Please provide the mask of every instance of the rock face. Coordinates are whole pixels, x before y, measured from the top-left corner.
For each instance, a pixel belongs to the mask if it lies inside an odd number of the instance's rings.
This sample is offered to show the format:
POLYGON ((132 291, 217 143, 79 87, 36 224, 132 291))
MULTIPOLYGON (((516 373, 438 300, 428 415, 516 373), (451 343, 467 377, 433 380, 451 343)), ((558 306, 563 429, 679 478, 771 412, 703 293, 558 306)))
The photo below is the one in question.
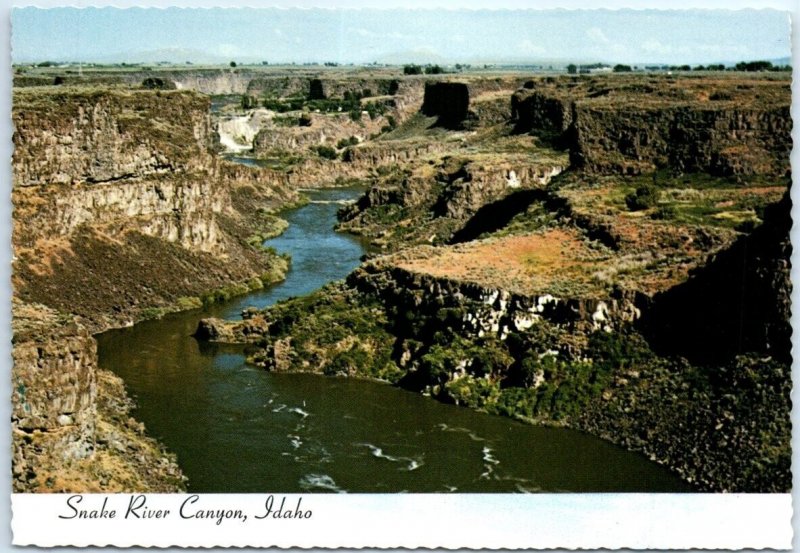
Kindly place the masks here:
POLYGON ((388 96, 396 94, 404 86, 399 79, 391 78, 344 78, 300 76, 285 77, 281 76, 261 76, 253 75, 247 87, 247 94, 257 96, 269 96, 282 97, 298 95, 307 96, 313 99, 340 98, 349 92, 361 94, 369 92, 366 96, 388 96))
POLYGON ((346 113, 327 115, 315 114, 308 114, 310 124, 306 126, 280 127, 273 124, 266 124, 261 126, 252 140, 253 153, 258 156, 268 157, 273 152, 277 150, 298 151, 302 154, 307 154, 309 149, 321 145, 332 147, 336 145, 339 140, 354 138, 358 141, 365 141, 369 136, 380 132, 381 128, 387 125, 387 117, 379 115, 373 119, 363 113, 360 121, 356 122, 346 113))
POLYGON ((175 492, 184 490, 183 477, 173 457, 164 452, 156 442, 144 436, 142 426, 128 418, 130 403, 118 378, 97 369, 96 343, 86 329, 71 317, 62 315, 42 305, 14 302, 12 385, 13 488, 15 492, 48 491, 152 491, 175 492), (128 449, 137 453, 126 455, 128 449))
POLYGON ((651 82, 629 81, 624 78, 604 79, 577 79, 530 81, 512 97, 512 110, 518 132, 536 132, 569 149, 573 166, 601 173, 636 174, 666 167, 679 171, 695 172, 699 171, 721 176, 762 174, 783 175, 788 169, 788 154, 791 149, 790 93, 786 82, 761 79, 744 82, 721 79, 712 86, 688 78, 651 82))
POLYGON ((686 282, 655 296, 651 307, 642 323, 645 331, 659 348, 679 353, 690 359, 704 362, 726 360, 746 352, 754 352, 791 363, 791 300, 790 260, 792 248, 789 235, 791 228, 791 202, 787 192, 782 201, 767 208, 763 223, 749 235, 739 238, 732 246, 712 257, 706 265, 697 269, 686 282))
POLYGON ((392 264, 390 259, 366 264, 349 276, 347 283, 361 293, 376 297, 393 312, 404 313, 433 314, 442 309, 452 308, 464 312, 461 322, 449 321, 455 331, 464 336, 479 338, 490 335, 503 339, 511 332, 523 331, 542 321, 578 334, 600 329, 608 331, 620 328, 638 319, 644 297, 635 293, 625 293, 618 290, 608 297, 586 298, 559 298, 550 294, 526 295, 498 288, 490 288, 476 283, 452 280, 410 271, 392 264))
POLYGON ((270 264, 268 256, 243 242, 249 235, 245 217, 232 200, 232 193, 247 187, 253 201, 263 201, 261 207, 275 206, 289 197, 283 177, 250 168, 234 168, 215 159, 209 150, 212 141, 208 99, 191 92, 100 90, 88 93, 79 89, 49 90, 24 89, 15 92, 14 181, 14 279, 18 297, 81 315, 92 331, 130 323, 149 307, 165 307, 183 296, 198 296, 205 291, 260 276, 270 264))
POLYGON ((97 368, 96 343, 90 334, 178 308, 196 307, 204 293, 218 289, 226 297, 283 277, 287 261, 248 243, 259 209, 269 209, 297 196, 276 173, 222 163, 213 156, 209 99, 192 92, 108 89, 50 88, 14 90, 13 204, 14 364, 13 380, 14 488, 19 491, 176 491, 184 488, 183 478, 172 457, 145 435, 143 427, 128 415, 132 406, 119 379, 97 368))
MULTIPOLYGON (((61 450, 64 456, 74 459, 84 458, 92 452, 95 427, 96 403, 96 344, 85 328, 69 318, 60 318, 56 312, 41 305, 27 305, 15 304, 13 346, 13 406, 12 421, 16 437, 39 432, 52 437, 53 446, 61 450)), ((23 440, 19 438, 14 443, 18 450, 23 440)), ((21 467, 15 467, 15 471, 21 478, 21 467)))
MULTIPOLYGON (((411 244, 449 242, 482 210, 521 190, 542 188, 566 167, 566 160, 555 157, 537 160, 531 156, 494 156, 488 159, 477 156, 437 156, 437 148, 412 150, 411 159, 418 152, 430 156, 428 165, 417 163, 413 169, 389 171, 374 184, 356 203, 339 212, 340 228, 361 233, 371 238, 376 245, 392 250, 411 244), (413 227, 408 223, 398 226, 398 221, 410 220, 413 216, 417 218, 413 227), (400 232, 401 239, 391 239, 400 232)), ((389 154, 391 159, 402 160, 405 154, 400 150, 389 154)), ((373 159, 367 149, 366 164, 373 159)), ((381 155, 373 154, 379 160, 384 159, 381 155)))
POLYGON ((438 124, 448 128, 460 128, 467 119, 470 99, 467 83, 451 82, 427 82, 425 86, 424 100, 421 110, 426 116, 435 116, 439 118, 438 124))
POLYGON ((182 92, 142 92, 102 91, 86 93, 76 89, 43 92, 35 89, 18 89, 14 95, 14 152, 13 163, 15 187, 42 185, 110 182, 128 178, 190 172, 206 161, 211 137, 211 124, 207 100, 195 94, 182 92))
POLYGON ((791 120, 788 106, 763 109, 740 107, 724 107, 699 110, 692 107, 680 107, 658 110, 655 114, 648 110, 637 111, 595 110, 578 105, 575 110, 575 133, 576 149, 572 152, 574 165, 597 171, 645 172, 660 167, 671 167, 677 170, 693 172, 701 171, 720 176, 764 174, 783 174, 787 169, 785 162, 791 149, 791 120))

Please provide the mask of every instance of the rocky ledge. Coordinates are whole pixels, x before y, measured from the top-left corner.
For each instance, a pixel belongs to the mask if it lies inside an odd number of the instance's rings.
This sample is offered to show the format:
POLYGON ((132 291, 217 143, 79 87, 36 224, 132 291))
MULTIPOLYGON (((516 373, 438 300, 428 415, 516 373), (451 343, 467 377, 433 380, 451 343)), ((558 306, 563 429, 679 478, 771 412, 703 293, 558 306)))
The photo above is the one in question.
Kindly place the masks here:
POLYGON ((13 313, 13 362, 12 375, 13 395, 12 430, 13 488, 15 492, 179 492, 185 489, 184 478, 174 458, 152 439, 146 436, 144 426, 130 417, 132 402, 126 395, 122 381, 111 373, 97 369, 96 343, 86 329, 71 316, 61 314, 42 305, 15 303, 13 313))

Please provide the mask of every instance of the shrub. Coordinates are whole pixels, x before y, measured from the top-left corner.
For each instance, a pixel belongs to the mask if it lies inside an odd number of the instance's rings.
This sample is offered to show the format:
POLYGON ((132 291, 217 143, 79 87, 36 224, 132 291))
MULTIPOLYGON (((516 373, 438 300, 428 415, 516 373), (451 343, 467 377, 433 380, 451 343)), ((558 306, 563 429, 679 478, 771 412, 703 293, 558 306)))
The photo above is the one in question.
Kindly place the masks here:
POLYGON ((162 90, 171 88, 168 82, 163 79, 156 77, 148 77, 143 80, 141 86, 146 89, 155 90, 162 90))
POLYGON ((357 137, 353 136, 346 139, 340 139, 337 143, 336 147, 339 149, 343 149, 349 146, 357 145, 359 142, 357 137))
POLYGON ((671 205, 665 205, 657 208, 655 212, 650 217, 657 220, 669 220, 675 218, 677 213, 675 207, 671 205))
POLYGON ((647 209, 657 205, 660 193, 653 185, 645 185, 637 188, 635 192, 628 194, 625 198, 625 202, 629 210, 636 211, 647 209))
POLYGON ((337 153, 335 149, 329 146, 321 145, 313 149, 319 156, 323 158, 332 160, 338 158, 337 153))
POLYGON ((149 307, 151 308, 146 308, 141 311, 141 315, 144 320, 156 319, 160 319, 166 314, 167 310, 165 308, 153 307, 149 307))

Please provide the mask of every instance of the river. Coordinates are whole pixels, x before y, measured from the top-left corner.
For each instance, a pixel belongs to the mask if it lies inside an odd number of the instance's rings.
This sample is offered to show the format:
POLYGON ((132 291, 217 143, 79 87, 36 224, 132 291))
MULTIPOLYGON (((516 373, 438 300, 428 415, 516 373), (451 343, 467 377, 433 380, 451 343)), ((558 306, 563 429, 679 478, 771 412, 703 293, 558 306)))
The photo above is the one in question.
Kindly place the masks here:
POLYGON ((192 492, 449 492, 676 492, 692 490, 663 467, 641 456, 577 431, 538 427, 449 405, 381 383, 304 374, 272 374, 246 364, 243 347, 200 343, 191 337, 200 318, 209 316, 238 317, 245 306, 263 307, 293 296, 308 294, 328 282, 343 278, 357 266, 366 246, 357 238, 332 231, 340 202, 357 197, 357 189, 330 189, 309 192, 312 202, 284 214, 291 225, 284 234, 265 243, 292 256, 292 265, 285 282, 209 309, 184 312, 98 335, 99 365, 121 376, 138 405, 134 415, 146 424, 149 434, 161 440, 178 458, 192 492))

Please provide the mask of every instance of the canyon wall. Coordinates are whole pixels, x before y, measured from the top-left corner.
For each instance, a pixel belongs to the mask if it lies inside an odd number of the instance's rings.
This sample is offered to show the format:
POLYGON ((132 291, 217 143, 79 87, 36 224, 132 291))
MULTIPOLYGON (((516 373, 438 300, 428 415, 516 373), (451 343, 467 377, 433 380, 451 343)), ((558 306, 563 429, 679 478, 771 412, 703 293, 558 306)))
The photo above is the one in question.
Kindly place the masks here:
POLYGON ((785 82, 763 79, 744 82, 721 79, 710 86, 691 79, 674 79, 629 81, 622 76, 608 79, 547 79, 529 82, 512 96, 512 110, 517 132, 534 132, 553 140, 556 145, 569 149, 573 166, 595 172, 613 174, 637 174, 668 167, 676 171, 703 172, 721 176, 763 174, 784 175, 788 170, 788 155, 791 149, 790 96, 785 82))
POLYGON ((293 196, 282 177, 250 168, 235 169, 211 155, 212 135, 208 98, 189 92, 99 90, 93 91, 24 89, 15 92, 14 181, 14 281, 18 297, 79 315, 92 331, 132 323, 148 308, 166 308, 183 296, 198 296, 204 291, 260 276, 270 265, 270 257, 243 242, 250 232, 245 227, 248 214, 237 210, 231 199, 232 192, 243 187, 253 188, 253 197, 263 201, 263 208, 277 207, 293 196))
POLYGON ((287 261, 252 244, 250 238, 260 222, 258 211, 270 211, 298 197, 276 173, 232 165, 213 157, 213 132, 209 113, 210 99, 193 92, 51 87, 14 90, 13 220, 14 356, 13 376, 14 484, 15 491, 179 491, 185 486, 179 468, 159 444, 145 437, 143 427, 128 415, 132 406, 118 378, 97 368, 96 343, 90 334, 182 308, 198 307, 204 294, 222 288, 226 294, 239 293, 282 278, 287 261))
POLYGON ((757 352, 786 363, 791 363, 791 294, 790 263, 792 248, 790 240, 791 220, 791 202, 788 192, 780 202, 767 207, 763 223, 750 234, 741 237, 727 249, 711 257, 705 265, 695 270, 687 281, 654 296, 641 326, 654 345, 660 349, 678 353, 698 362, 719 362, 747 352, 757 352))
POLYGON ((184 480, 174 458, 155 441, 145 436, 144 427, 129 416, 131 404, 118 377, 97 368, 97 345, 86 328, 73 318, 39 304, 21 304, 15 300, 13 325, 12 406, 12 487, 14 492, 131 492, 145 490, 172 494, 184 490, 184 480))

